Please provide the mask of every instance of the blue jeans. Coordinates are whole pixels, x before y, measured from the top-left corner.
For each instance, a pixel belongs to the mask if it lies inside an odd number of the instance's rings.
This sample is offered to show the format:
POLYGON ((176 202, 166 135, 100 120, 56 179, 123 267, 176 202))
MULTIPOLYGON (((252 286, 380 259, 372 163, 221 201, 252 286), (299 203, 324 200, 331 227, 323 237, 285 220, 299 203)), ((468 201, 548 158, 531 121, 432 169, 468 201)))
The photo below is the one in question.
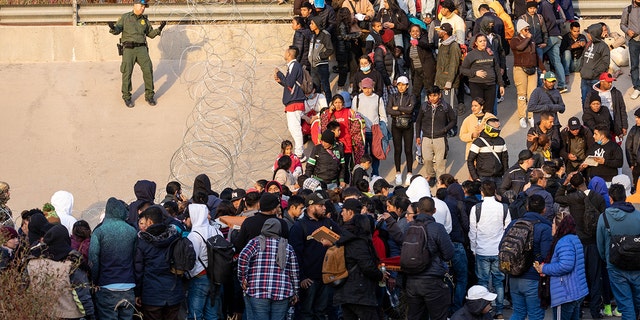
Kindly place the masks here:
POLYGON ((543 52, 548 55, 550 64, 554 69, 556 75, 558 88, 565 88, 566 86, 564 68, 561 61, 560 56, 560 50, 561 38, 557 36, 549 36, 547 42, 547 47, 543 48, 543 52))
POLYGON ((640 90, 640 78, 639 74, 640 54, 640 41, 636 41, 631 38, 628 42, 629 50, 630 66, 630 70, 632 82, 634 89, 640 90))
MULTIPOLYGON (((301 289, 300 300, 300 319, 305 320, 315 319, 316 320, 324 320, 326 311, 329 304, 329 294, 330 288, 326 285, 323 284, 321 280, 315 280, 308 289, 301 289)), ((371 294, 375 294, 373 291, 371 294)), ((260 319, 259 317, 254 319, 260 319)))
POLYGON ((247 319, 252 320, 252 319, 269 320, 284 320, 287 314, 289 303, 288 299, 281 300, 261 299, 246 296, 244 297, 246 309, 245 311, 248 315, 247 319))
POLYGON ((624 271, 612 266, 607 266, 612 290, 617 303, 618 311, 622 313, 622 320, 636 320, 636 309, 640 307, 640 271, 624 271))
POLYGON ((132 319, 134 312, 135 296, 133 288, 125 291, 114 291, 103 288, 100 288, 95 294, 95 309, 97 318, 103 320, 128 320, 132 319), (130 302, 128 303, 119 303, 123 300, 130 302))
POLYGON ((498 256, 486 256, 476 255, 476 275, 478 278, 478 284, 483 286, 489 289, 489 281, 491 278, 492 285, 497 296, 495 314, 502 314, 504 307, 504 282, 505 276, 499 269, 499 261, 498 256))
POLYGON ((328 62, 327 64, 321 64, 316 67, 312 67, 310 72, 315 86, 318 88, 317 92, 323 92, 326 98, 328 104, 330 104, 332 96, 330 84, 329 79, 330 75, 328 62))
POLYGON ((594 84, 600 81, 598 80, 600 79, 593 79, 595 80, 587 79, 581 79, 581 98, 582 106, 584 106, 585 101, 587 94, 591 91, 594 84))
POLYGON ((573 58, 571 52, 571 50, 564 50, 566 51, 562 52, 561 59, 562 57, 562 63, 564 67, 565 76, 569 75, 571 73, 575 72, 580 69, 582 63, 581 58, 573 58))
POLYGON ((209 280, 206 275, 200 275, 189 280, 188 295, 188 314, 187 319, 200 320, 216 320, 221 318, 221 296, 222 288, 220 288, 215 298, 215 305, 211 305, 210 288, 209 280))
POLYGON ((572 302, 568 302, 560 305, 561 306, 553 307, 552 309, 554 320, 580 320, 581 309, 582 299, 577 300, 572 302))
POLYGON ((365 132, 365 152, 366 154, 370 154, 372 159, 372 176, 379 176, 379 172, 380 160, 375 157, 372 153, 372 141, 373 139, 372 132, 365 132))
POLYGON ((454 255, 451 261, 455 283, 454 298, 452 304, 450 308, 450 312, 453 313, 462 307, 464 302, 465 297, 468 278, 467 272, 468 272, 467 268, 468 262, 466 252, 463 244, 458 242, 453 242, 454 248, 454 255))
POLYGON ((529 320, 544 320, 545 312, 540 306, 540 300, 538 296, 538 281, 521 278, 514 278, 510 278, 510 289, 512 300, 513 312, 511 320, 523 320, 528 317, 529 320))

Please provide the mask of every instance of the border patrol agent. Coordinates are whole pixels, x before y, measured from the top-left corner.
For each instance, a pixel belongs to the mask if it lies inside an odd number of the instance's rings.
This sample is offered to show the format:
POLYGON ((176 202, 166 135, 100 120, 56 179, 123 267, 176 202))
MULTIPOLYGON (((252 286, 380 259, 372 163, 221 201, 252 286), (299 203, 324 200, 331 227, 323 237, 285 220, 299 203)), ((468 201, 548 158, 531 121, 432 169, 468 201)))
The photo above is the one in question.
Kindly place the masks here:
POLYGON ((110 32, 115 35, 122 33, 119 46, 119 50, 122 57, 122 61, 120 69, 122 73, 122 97, 126 106, 130 108, 134 107, 134 103, 131 99, 131 93, 132 87, 131 80, 134 64, 138 63, 142 71, 145 85, 145 100, 152 106, 157 105, 154 96, 153 69, 152 62, 149 56, 146 37, 153 38, 160 35, 167 22, 162 21, 158 29, 153 29, 149 21, 147 16, 143 14, 148 5, 148 0, 134 0, 133 12, 124 13, 116 23, 109 22, 110 32))

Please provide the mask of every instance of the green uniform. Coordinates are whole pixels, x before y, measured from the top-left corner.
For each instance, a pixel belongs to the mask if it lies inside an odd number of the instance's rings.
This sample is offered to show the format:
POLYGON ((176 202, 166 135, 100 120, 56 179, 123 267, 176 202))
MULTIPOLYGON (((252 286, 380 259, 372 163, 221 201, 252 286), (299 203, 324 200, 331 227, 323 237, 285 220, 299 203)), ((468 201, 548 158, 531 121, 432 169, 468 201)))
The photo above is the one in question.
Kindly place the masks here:
POLYGON ((115 25, 115 28, 109 31, 115 35, 122 33, 121 42, 124 47, 122 57, 122 61, 120 69, 122 74, 122 97, 125 101, 131 99, 131 89, 132 91, 131 77, 134 65, 137 62, 142 70, 145 87, 145 99, 149 100, 154 98, 153 68, 151 59, 150 59, 146 42, 146 37, 153 38, 161 34, 161 29, 153 29, 146 15, 137 16, 133 12, 129 12, 122 15, 115 25))

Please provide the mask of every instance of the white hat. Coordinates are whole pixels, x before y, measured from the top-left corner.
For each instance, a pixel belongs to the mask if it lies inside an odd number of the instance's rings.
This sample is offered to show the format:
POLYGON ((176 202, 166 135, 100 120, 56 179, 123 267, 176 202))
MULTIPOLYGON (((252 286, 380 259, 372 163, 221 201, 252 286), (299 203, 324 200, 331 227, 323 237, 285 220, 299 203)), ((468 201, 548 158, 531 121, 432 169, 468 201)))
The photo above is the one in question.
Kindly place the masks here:
POLYGON ((482 299, 488 301, 492 301, 496 299, 497 295, 497 294, 489 292, 488 289, 483 286, 479 285, 475 285, 470 288, 469 287, 468 293, 466 299, 471 300, 477 300, 482 299))
POLYGON ((396 82, 399 83, 409 84, 409 79, 405 76, 401 76, 397 78, 396 82))
POLYGON ((631 182, 630 178, 626 175, 622 174, 615 176, 612 179, 611 184, 619 184, 623 186, 624 186, 626 194, 627 197, 631 195, 631 182))
POLYGON ((516 24, 516 29, 518 33, 525 28, 530 26, 525 20, 521 19, 519 19, 516 24))

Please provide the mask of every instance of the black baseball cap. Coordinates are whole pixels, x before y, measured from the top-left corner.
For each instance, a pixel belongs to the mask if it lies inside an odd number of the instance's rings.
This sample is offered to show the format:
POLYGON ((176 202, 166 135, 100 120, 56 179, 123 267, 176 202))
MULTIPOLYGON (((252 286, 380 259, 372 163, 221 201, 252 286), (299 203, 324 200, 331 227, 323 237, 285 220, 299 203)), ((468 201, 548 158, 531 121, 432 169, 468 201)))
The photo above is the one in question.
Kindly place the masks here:
POLYGON ((577 130, 581 128, 581 124, 579 119, 576 117, 571 117, 568 122, 568 126, 570 130, 577 130))

